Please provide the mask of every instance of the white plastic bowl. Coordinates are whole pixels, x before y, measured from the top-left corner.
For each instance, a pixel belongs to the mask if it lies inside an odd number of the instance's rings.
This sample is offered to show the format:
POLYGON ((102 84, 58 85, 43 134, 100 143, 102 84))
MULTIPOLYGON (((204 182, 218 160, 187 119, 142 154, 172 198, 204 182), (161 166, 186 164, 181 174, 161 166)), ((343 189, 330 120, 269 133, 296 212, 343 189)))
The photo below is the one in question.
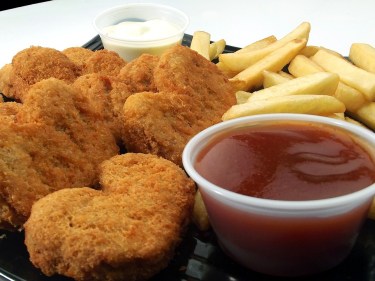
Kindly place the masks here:
POLYGON ((344 121, 318 116, 298 114, 266 114, 235 119, 217 124, 201 132, 191 139, 183 151, 183 164, 186 171, 197 184, 204 200, 212 227, 217 235, 219 243, 226 253, 241 264, 253 270, 271 275, 286 276, 300 276, 320 272, 336 266, 349 254, 355 242, 362 225, 367 216, 370 205, 375 192, 375 184, 353 193, 333 198, 307 201, 286 201, 257 198, 239 194, 220 187, 208 181, 197 172, 194 167, 197 156, 200 152, 214 136, 240 127, 251 126, 267 121, 280 121, 299 120, 306 122, 322 123, 341 128, 365 141, 371 149, 369 153, 375 157, 375 134, 369 130, 344 121))
POLYGON ((148 3, 133 3, 118 6, 108 9, 96 16, 94 20, 94 26, 101 38, 104 48, 110 50, 117 52, 125 61, 130 61, 145 53, 156 55, 162 54, 166 49, 175 44, 181 43, 183 38, 184 33, 189 23, 189 19, 187 15, 178 9, 164 5, 148 3), (125 21, 147 21, 153 19, 163 19, 177 26, 179 29, 175 32, 154 40, 123 40, 110 37, 103 33, 103 28, 125 21))

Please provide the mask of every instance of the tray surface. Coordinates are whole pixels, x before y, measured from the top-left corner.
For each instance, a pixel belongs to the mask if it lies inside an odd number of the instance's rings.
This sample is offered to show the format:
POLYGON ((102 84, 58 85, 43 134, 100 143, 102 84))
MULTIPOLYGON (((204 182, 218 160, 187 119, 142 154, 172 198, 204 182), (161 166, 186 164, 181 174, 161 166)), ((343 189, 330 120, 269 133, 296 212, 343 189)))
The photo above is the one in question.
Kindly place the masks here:
MULTIPOLYGON (((202 233, 191 225, 168 268, 156 275, 151 281, 188 281, 205 280, 226 281, 230 280, 241 281, 269 281, 290 280, 286 278, 280 278, 263 275, 247 269, 235 263, 222 252, 216 241, 216 237, 212 231, 202 233)), ((311 281, 375 281, 375 221, 367 220, 350 255, 339 266, 320 274, 291 280, 311 281)), ((14 233, 0 230, 0 281, 15 281, 68 281, 72 279, 61 276, 46 277, 30 263, 26 248, 23 242, 24 236, 22 232, 14 233)), ((82 46, 92 50, 98 50, 102 48, 101 39, 97 36, 82 46)), ((191 41, 191 35, 184 35, 183 44, 189 46, 191 41)), ((227 46, 224 52, 233 52, 239 48, 231 46, 227 46)))

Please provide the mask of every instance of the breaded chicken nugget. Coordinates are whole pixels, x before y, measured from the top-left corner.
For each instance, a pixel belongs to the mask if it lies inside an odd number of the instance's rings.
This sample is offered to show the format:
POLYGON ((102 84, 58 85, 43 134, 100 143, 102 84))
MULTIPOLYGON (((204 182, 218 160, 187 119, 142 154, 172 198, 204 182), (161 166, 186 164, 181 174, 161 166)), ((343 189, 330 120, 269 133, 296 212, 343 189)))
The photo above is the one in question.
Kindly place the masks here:
POLYGON ((157 91, 154 81, 154 70, 159 60, 159 57, 148 54, 143 54, 123 67, 117 77, 123 82, 129 85, 132 93, 142 92, 146 91, 153 92, 157 91))
POLYGON ((167 266, 180 240, 190 216, 195 190, 194 184, 179 167, 167 160, 150 155, 138 154, 124 154, 103 162, 101 174, 102 191, 85 188, 60 190, 45 197, 34 204, 31 215, 25 226, 25 241, 32 263, 46 275, 61 274, 79 280, 145 280, 151 277, 167 266))
MULTIPOLYGON (((95 186, 99 180, 99 174, 98 167, 101 162, 117 154, 119 150, 112 132, 106 125, 106 120, 89 110, 96 107, 98 102, 92 97, 88 97, 61 80, 50 78, 36 83, 31 87, 22 104, 12 103, 0 103, 0 196, 18 214, 18 221, 24 222, 28 217, 32 204, 37 200, 52 192, 66 187, 95 186)), ((7 223, 13 224, 9 221, 4 223, 0 221, 0 225, 7 223)))
MULTIPOLYGON (((3 93, 5 96, 5 93, 8 93, 8 97, 12 98, 13 97, 11 91, 12 93, 10 79, 10 75, 12 71, 12 65, 10 64, 5 64, 0 70, 0 93, 3 93)), ((0 99, 1 100, 2 100, 2 96, 0 99)))
POLYGON ((94 54, 94 51, 81 47, 70 47, 65 49, 61 52, 64 54, 74 63, 78 66, 81 71, 82 71, 86 61, 94 54))
POLYGON ((121 137, 122 119, 120 120, 119 116, 122 116, 114 112, 112 104, 111 93, 113 89, 112 82, 108 77, 97 73, 92 73, 90 74, 82 75, 72 84, 73 88, 81 93, 83 99, 81 103, 80 110, 84 111, 92 117, 93 117, 97 120, 102 120, 107 128, 110 128, 114 135, 116 140, 120 141, 121 137))
POLYGON ((97 73, 104 75, 117 76, 122 68, 126 65, 126 61, 125 61, 115 52, 106 49, 102 49, 94 52, 90 57, 86 60, 82 70, 82 74, 97 73))
POLYGON ((124 107, 124 128, 123 139, 128 151, 156 154, 172 161, 178 165, 182 165, 181 158, 182 150, 191 137, 206 128, 221 121, 222 114, 236 102, 234 90, 226 77, 219 71, 215 65, 187 47, 176 45, 163 54, 154 70, 154 81, 159 93, 138 93, 130 96, 126 101, 124 107))
POLYGON ((12 64, 12 70, 9 79, 10 87, 2 93, 5 95, 17 99, 23 100, 23 97, 27 92, 30 86, 41 80, 52 77, 71 83, 76 79, 79 74, 78 67, 61 52, 52 48, 33 46, 32 47, 22 50, 13 57, 12 64))

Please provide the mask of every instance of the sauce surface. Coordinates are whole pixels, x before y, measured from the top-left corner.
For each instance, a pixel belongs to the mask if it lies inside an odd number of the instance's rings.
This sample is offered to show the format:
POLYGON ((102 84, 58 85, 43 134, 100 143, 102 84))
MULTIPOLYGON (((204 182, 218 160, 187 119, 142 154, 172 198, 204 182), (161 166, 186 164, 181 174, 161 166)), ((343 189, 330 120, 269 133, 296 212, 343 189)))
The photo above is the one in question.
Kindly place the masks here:
POLYGON ((351 193, 366 187, 375 182, 375 164, 367 151, 354 139, 348 134, 343 131, 326 126, 304 123, 282 122, 237 129, 217 137, 206 147, 198 155, 195 167, 198 172, 209 181, 223 188, 242 194, 254 197, 282 200, 309 200, 329 198, 351 193))
POLYGON ((176 34, 179 30, 177 26, 165 20, 161 19, 152 19, 154 20, 142 21, 125 21, 118 24, 105 27, 102 31, 106 35, 113 38, 124 40, 130 40, 134 41, 139 40, 155 40, 167 37, 176 34))

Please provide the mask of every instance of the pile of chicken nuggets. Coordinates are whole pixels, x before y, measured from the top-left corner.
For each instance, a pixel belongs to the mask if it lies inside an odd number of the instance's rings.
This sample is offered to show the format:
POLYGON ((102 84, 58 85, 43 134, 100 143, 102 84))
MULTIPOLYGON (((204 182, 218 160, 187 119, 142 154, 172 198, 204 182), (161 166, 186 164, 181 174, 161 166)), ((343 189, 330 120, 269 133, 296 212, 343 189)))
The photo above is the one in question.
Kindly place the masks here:
POLYGON ((11 62, 0 69, 0 92, 6 97, 0 101, 0 229, 25 229, 25 241, 32 263, 48 276, 59 274, 79 280, 147 280, 167 266, 189 223, 196 190, 194 184, 182 169, 181 154, 186 143, 198 132, 221 121, 221 116, 236 102, 234 90, 228 80, 215 65, 188 47, 176 45, 159 57, 146 54, 130 62, 126 62, 113 52, 105 50, 92 51, 77 46, 60 51, 50 48, 32 46, 16 54, 11 62))

